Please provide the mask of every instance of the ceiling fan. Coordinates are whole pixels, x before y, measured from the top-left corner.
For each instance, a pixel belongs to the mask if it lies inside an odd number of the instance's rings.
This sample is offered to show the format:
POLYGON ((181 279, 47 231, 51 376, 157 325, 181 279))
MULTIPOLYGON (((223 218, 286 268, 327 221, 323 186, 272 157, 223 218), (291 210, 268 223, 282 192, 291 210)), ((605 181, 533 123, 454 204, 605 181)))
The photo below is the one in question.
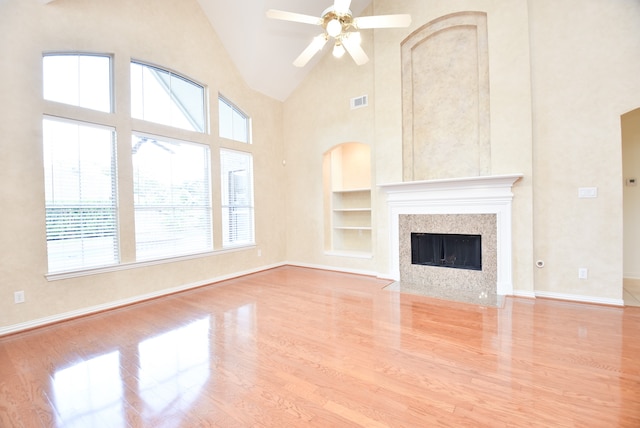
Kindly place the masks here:
POLYGON ((331 37, 335 40, 333 51, 334 57, 341 57, 346 50, 350 54, 357 65, 362 65, 368 61, 368 57, 360 45, 361 38, 358 30, 380 28, 398 28, 410 26, 411 16, 407 14, 384 15, 353 17, 350 7, 352 0, 334 0, 334 4, 325 10, 319 18, 309 15, 271 9, 266 12, 268 18, 283 20, 320 26, 324 29, 323 33, 316 36, 292 64, 298 67, 304 67, 313 56, 323 48, 331 37))

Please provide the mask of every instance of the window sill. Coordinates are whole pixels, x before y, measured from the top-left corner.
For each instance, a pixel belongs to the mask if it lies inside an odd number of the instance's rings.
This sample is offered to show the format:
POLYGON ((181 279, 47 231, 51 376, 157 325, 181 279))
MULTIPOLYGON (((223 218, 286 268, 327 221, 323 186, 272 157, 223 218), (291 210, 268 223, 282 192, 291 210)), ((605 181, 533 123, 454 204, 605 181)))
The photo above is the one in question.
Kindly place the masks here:
POLYGON ((45 274, 45 278, 49 281, 54 281, 80 277, 120 271, 170 263, 178 262, 230 253, 255 248, 257 244, 247 244, 245 245, 226 248, 203 253, 192 254, 188 255, 158 259, 136 262, 125 263, 109 266, 99 267, 87 269, 45 274))

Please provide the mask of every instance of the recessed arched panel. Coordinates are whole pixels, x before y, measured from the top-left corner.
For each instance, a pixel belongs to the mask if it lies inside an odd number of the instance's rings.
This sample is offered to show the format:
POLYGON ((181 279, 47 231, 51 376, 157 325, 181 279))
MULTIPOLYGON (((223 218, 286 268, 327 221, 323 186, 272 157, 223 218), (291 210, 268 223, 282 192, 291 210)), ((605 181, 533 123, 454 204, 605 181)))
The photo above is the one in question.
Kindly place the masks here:
POLYGON ((403 108, 403 180, 408 181, 476 176, 490 174, 489 82, 486 14, 478 12, 463 12, 445 16, 431 22, 418 29, 404 40, 401 47, 402 56, 403 108))

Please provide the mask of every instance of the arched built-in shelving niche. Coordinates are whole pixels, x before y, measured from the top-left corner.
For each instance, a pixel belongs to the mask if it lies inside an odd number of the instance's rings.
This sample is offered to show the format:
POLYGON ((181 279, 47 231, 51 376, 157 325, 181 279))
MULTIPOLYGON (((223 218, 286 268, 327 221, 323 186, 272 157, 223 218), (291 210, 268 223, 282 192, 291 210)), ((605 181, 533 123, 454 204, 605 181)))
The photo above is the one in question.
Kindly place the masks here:
POLYGON ((368 145, 356 142, 347 142, 334 147, 324 154, 323 165, 324 198, 325 214, 325 249, 328 253, 353 256, 370 256, 372 247, 371 200, 371 151, 368 145))

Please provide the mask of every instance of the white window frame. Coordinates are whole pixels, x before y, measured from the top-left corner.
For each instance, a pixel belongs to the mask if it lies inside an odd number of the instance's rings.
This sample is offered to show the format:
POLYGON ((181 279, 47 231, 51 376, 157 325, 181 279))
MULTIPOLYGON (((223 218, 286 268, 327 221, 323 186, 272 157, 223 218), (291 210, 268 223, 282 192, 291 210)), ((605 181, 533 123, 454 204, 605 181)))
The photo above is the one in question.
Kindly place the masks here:
MULTIPOLYGON (((117 265, 120 261, 117 191, 116 134, 114 128, 76 120, 64 119, 46 115, 43 118, 43 142, 45 182, 45 194, 48 270, 49 273, 57 273, 117 265), (56 164, 52 157, 56 148, 50 146, 44 121, 71 125, 86 128, 107 131, 111 133, 109 169, 110 200, 71 200, 69 194, 76 192, 80 198, 94 192, 101 193, 97 186, 104 187, 104 182, 100 182, 95 176, 100 173, 84 162, 90 162, 90 157, 82 156, 82 148, 89 154, 94 150, 89 147, 96 140, 86 141, 78 141, 77 154, 78 158, 76 164, 63 171, 58 170, 64 165, 56 164), (67 182, 68 176, 79 170, 77 180, 67 182), (104 222, 105 215, 113 218, 113 223, 104 222), (64 210, 77 213, 73 215, 64 215, 64 210), (55 224, 65 224, 62 228, 55 224)), ((66 148, 57 150, 70 150, 66 148)))
POLYGON ((255 220, 253 172, 253 155, 249 152, 220 148, 220 155, 221 204, 222 212, 221 216, 223 233, 223 248, 231 248, 241 246, 255 245, 255 220), (225 163, 225 154, 243 156, 248 159, 247 177, 243 180, 236 183, 237 185, 245 186, 245 195, 241 200, 237 200, 237 194, 231 195, 233 184, 233 174, 225 163), (247 217, 247 221, 242 228, 234 228, 234 225, 243 215, 247 217), (246 233, 247 237, 238 236, 246 233))
MULTIPOLYGON (((135 245, 135 221, 128 227, 121 229, 120 221, 122 215, 128 224, 135 216, 135 207, 132 201, 125 199, 126 206, 118 207, 118 186, 124 186, 124 194, 132 193, 133 179, 127 176, 117 177, 119 162, 131 163, 131 135, 151 135, 163 140, 176 140, 188 143, 208 145, 209 150, 228 150, 222 145, 251 144, 251 118, 227 99, 222 97, 242 119, 246 132, 241 132, 244 141, 229 140, 225 143, 223 138, 209 134, 209 126, 211 122, 208 88, 185 76, 174 72, 167 68, 150 65, 203 87, 204 131, 187 130, 132 117, 131 110, 125 109, 115 110, 114 92, 128 93, 121 85, 131 86, 131 80, 114 81, 113 69, 116 61, 123 60, 127 63, 148 64, 133 58, 116 58, 110 54, 101 53, 55 52, 43 52, 43 57, 51 55, 85 55, 109 58, 109 111, 96 110, 80 105, 70 104, 49 99, 43 99, 43 118, 51 117, 64 121, 87 123, 93 126, 103 126, 114 131, 114 144, 118 153, 114 155, 115 181, 115 195, 117 230, 117 260, 112 264, 72 268, 68 270, 57 270, 46 272, 45 277, 50 281, 166 263, 172 261, 186 260, 221 253, 238 250, 255 245, 255 231, 253 165, 253 155, 248 148, 246 153, 250 158, 250 203, 245 206, 250 212, 250 238, 221 244, 223 237, 214 237, 214 232, 219 230, 220 224, 213 225, 214 220, 218 222, 221 208, 228 210, 229 206, 222 208, 220 202, 210 199, 211 245, 206 251, 187 254, 178 254, 143 260, 136 258, 135 245), (116 133, 120 134, 121 143, 116 142, 116 133)), ((217 182, 222 178, 217 169, 220 165, 211 164, 211 160, 218 157, 209 155, 209 187, 223 185, 217 182)), ((211 199, 218 191, 211 191, 211 199)))
MULTIPOLYGON (((49 52, 43 54, 42 64, 43 76, 43 98, 48 101, 64 104, 86 109, 109 113, 113 112, 113 86, 113 60, 112 55, 96 53, 64 52, 49 52), (78 86, 72 90, 59 81, 49 81, 53 76, 47 76, 47 69, 46 58, 62 57, 69 58, 76 57, 78 61, 77 68, 77 81, 74 83, 78 86), (98 70, 107 73, 108 85, 106 88, 97 88, 96 75, 100 75, 94 70, 90 70, 83 66, 82 58, 99 58, 108 60, 108 66, 106 70, 98 70), (94 91, 97 89, 107 92, 101 94, 102 97, 107 96, 108 100, 105 104, 106 108, 98 108, 92 103, 84 102, 83 91, 94 91), (69 93, 75 92, 76 98, 75 102, 70 102, 69 93)), ((63 75, 58 77, 64 80, 69 79, 74 73, 70 70, 64 70, 63 75)))
POLYGON ((226 139, 243 143, 251 144, 252 140, 252 129, 250 117, 232 102, 225 97, 219 94, 218 99, 219 136, 226 139), (239 129, 243 129, 244 137, 242 136, 240 132, 235 132, 239 129), (224 112, 228 110, 230 114, 227 118, 224 112))
MULTIPOLYGON (((133 132, 132 139, 132 156, 134 179, 134 207, 136 230, 135 234, 136 246, 136 261, 146 261, 185 256, 213 251, 210 147, 204 144, 169 138, 162 136, 133 132), (197 164, 175 165, 172 158, 166 168, 150 173, 159 175, 149 177, 157 184, 162 177, 167 178, 167 192, 163 194, 169 200, 160 202, 151 200, 143 202, 137 200, 142 196, 140 192, 148 189, 140 188, 139 171, 135 157, 137 150, 141 150, 143 139, 148 147, 155 148, 162 154, 163 150, 168 153, 181 146, 203 149, 202 165, 204 178, 202 194, 197 196, 205 198, 204 203, 192 200, 179 203, 188 192, 174 181, 180 179, 179 175, 192 171, 197 164), (185 211, 194 213, 205 212, 206 220, 189 223, 186 217, 181 219, 172 213, 185 211), (144 230, 144 226, 148 226, 155 221, 161 221, 162 217, 169 225, 164 236, 162 229, 144 230), (187 236, 194 231, 201 232, 193 235, 191 240, 187 236), (146 216, 150 216, 146 222, 141 220, 146 216), (138 142, 133 142, 138 137, 138 142), (182 167, 182 172, 177 170, 182 167)), ((152 164, 145 164, 145 169, 149 168, 152 164)))
POLYGON ((188 77, 165 68, 135 60, 130 60, 130 89, 132 118, 173 127, 199 133, 206 133, 208 129, 208 115, 206 90, 205 86, 188 77), (202 117, 195 118, 191 115, 188 105, 191 100, 187 99, 182 99, 177 89, 180 85, 173 85, 178 82, 183 82, 200 91, 201 95, 199 99, 202 117), (148 70, 155 78, 148 82, 144 79, 145 73, 140 78, 140 83, 132 71, 134 67, 141 67, 143 73, 148 70), (161 87, 163 99, 146 99, 152 97, 154 84, 161 87), (168 80, 159 79, 164 73, 168 76, 168 80), (165 109, 158 108, 166 102, 165 109), (134 91, 134 87, 142 92, 134 91), (147 115, 147 111, 151 112, 156 111, 147 115), (201 125, 197 122, 202 119, 201 125), (164 116, 161 119, 158 115, 164 116), (188 127, 185 123, 189 123, 188 127))

